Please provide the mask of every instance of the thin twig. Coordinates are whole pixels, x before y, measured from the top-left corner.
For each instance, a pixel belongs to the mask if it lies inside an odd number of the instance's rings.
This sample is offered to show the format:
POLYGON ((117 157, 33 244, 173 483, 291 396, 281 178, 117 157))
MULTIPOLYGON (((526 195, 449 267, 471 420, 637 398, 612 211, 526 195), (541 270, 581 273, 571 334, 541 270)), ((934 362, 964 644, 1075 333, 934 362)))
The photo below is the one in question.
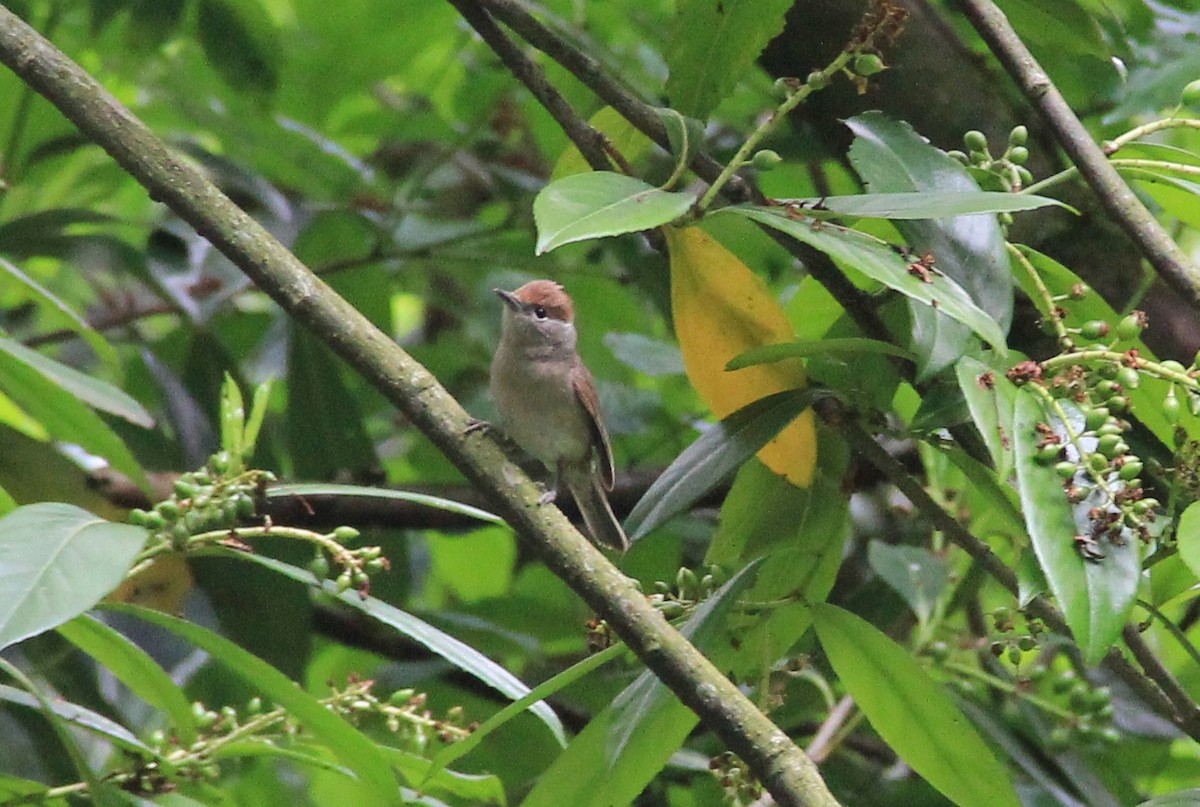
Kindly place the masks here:
POLYGON ((1160 276, 1194 306, 1200 307, 1200 273, 1169 235, 1118 174, 1059 91, 1019 37, 1001 10, 990 0, 958 0, 959 5, 974 27, 1018 85, 1028 101, 1040 112, 1058 141, 1077 166, 1107 212, 1125 231, 1160 276))
POLYGON ((496 54, 508 70, 527 87, 552 116, 593 169, 597 171, 611 170, 613 166, 609 156, 617 153, 605 135, 594 128, 573 110, 568 102, 546 78, 540 66, 527 57, 499 27, 489 13, 471 0, 448 0, 496 54))

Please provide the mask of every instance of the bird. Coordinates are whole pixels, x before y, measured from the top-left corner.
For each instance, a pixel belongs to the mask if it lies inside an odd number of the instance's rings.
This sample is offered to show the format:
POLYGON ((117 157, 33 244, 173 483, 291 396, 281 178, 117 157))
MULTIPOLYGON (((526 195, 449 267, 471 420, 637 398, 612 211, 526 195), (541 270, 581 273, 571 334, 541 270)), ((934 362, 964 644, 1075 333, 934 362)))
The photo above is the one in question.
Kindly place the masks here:
MULTIPOLYGON (((611 444, 604 424, 594 380, 578 353, 573 301, 560 284, 545 278, 528 282, 514 291, 493 289, 504 303, 501 334, 490 370, 490 391, 495 401, 503 430, 520 448, 547 467, 570 492, 577 505, 592 540, 624 552, 630 543, 606 496, 614 485, 615 475, 611 444)), ((556 486, 542 497, 543 504, 554 500, 556 486)))

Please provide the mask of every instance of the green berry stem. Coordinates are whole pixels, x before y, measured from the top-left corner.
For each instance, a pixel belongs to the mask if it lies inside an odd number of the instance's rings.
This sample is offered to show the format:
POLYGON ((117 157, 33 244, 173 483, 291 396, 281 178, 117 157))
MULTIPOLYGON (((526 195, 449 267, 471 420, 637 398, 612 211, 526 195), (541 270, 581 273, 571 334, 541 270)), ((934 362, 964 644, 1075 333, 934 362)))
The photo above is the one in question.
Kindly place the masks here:
POLYGON ((1159 131, 1174 128, 1193 128, 1200 129, 1200 119, 1188 118, 1166 118, 1150 122, 1134 128, 1115 138, 1104 142, 1103 147, 1105 153, 1111 155, 1127 144, 1159 131))
POLYGON ((1182 385, 1187 391, 1200 394, 1200 381, 1186 370, 1182 371, 1176 370, 1160 362, 1139 357, 1131 359, 1129 353, 1103 348, 1089 348, 1059 355, 1042 361, 1041 365, 1045 374, 1050 375, 1059 370, 1083 363, 1095 362, 1103 364, 1116 363, 1133 367, 1155 377, 1182 385))
POLYGON ((1067 721, 1072 721, 1076 719, 1076 715, 1063 707, 1044 699, 1039 696, 1022 689, 1014 683, 990 674, 976 667, 952 661, 946 661, 939 665, 944 668, 981 682, 988 686, 1013 696, 1021 698, 1030 704, 1048 713, 1067 721))
POLYGON ((1052 294, 1040 275, 1024 253, 1011 243, 1006 241, 1005 245, 1008 252, 1028 275, 1041 300, 1036 302, 1038 309, 1046 319, 1052 323, 1059 344, 1063 346, 1070 344, 1070 337, 1062 320, 1056 313, 1057 307, 1052 294))
POLYGON ((852 58, 857 55, 856 51, 844 50, 823 69, 808 76, 807 80, 792 93, 757 127, 753 130, 742 145, 695 205, 697 213, 702 213, 709 208, 716 197, 738 170, 748 162, 760 142, 793 110, 806 100, 815 90, 828 84, 830 79, 846 68, 852 58))

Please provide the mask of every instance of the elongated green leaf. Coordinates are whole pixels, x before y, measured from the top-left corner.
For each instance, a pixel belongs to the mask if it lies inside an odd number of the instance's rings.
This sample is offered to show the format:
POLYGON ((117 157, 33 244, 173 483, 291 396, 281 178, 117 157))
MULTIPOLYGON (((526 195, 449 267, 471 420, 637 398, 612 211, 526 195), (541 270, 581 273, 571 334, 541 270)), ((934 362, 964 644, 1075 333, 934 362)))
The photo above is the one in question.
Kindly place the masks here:
POLYGON ((65 798, 52 799, 45 795, 49 789, 47 785, 30 780, 7 776, 0 776, 0 804, 12 803, 16 804, 29 803, 37 804, 43 807, 67 807, 68 803, 65 798))
POLYGON ((89 376, 26 347, 14 340, 0 336, 0 350, 33 369, 54 384, 92 407, 121 417, 136 425, 146 428, 154 427, 154 419, 142 405, 119 388, 89 376))
POLYGON ((579 241, 647 230, 673 221, 684 215, 696 200, 692 194, 663 191, 636 178, 617 173, 600 171, 567 176, 551 183, 541 190, 535 199, 533 207, 538 233, 536 253, 540 255, 562 245, 579 241))
POLYGON ((336 497, 359 497, 388 499, 415 503, 473 518, 497 525, 505 525, 503 519, 487 511, 458 502, 440 497, 400 490, 330 483, 298 483, 273 486, 267 490, 266 498, 311 497, 329 496, 336 497))
POLYGON ((847 337, 812 340, 798 340, 794 342, 764 346, 747 351, 731 360, 726 366, 726 370, 731 371, 751 366, 779 361, 790 358, 797 358, 834 353, 863 353, 894 356, 911 359, 914 355, 904 348, 877 340, 858 337, 847 337))
POLYGON ((1139 803, 1136 807, 1193 807, 1200 802, 1200 788, 1193 788, 1160 795, 1139 803))
POLYGON ((704 119, 739 82, 770 40, 783 29, 785 13, 791 5, 790 0, 682 0, 678 4, 666 57, 670 73, 666 88, 672 107, 687 116, 704 119))
POLYGON ((166 713, 171 721, 171 730, 177 733, 183 745, 189 745, 196 737, 195 721, 189 701, 167 673, 144 651, 124 636, 103 623, 87 615, 82 615, 56 628, 60 635, 93 658, 138 696, 151 706, 166 713))
POLYGON ((878 540, 871 540, 868 549, 868 558, 870 565, 890 587, 902 596, 922 624, 927 624, 933 615, 936 604, 949 582, 949 574, 944 560, 923 547, 899 545, 893 546, 878 540))
MULTIPOLYGON (((323 590, 348 605, 399 631, 466 672, 470 673, 509 698, 518 699, 528 694, 529 688, 505 669, 473 648, 413 615, 372 597, 362 598, 357 592, 349 591, 338 593, 332 581, 322 581, 323 590)), ((311 572, 267 557, 218 550, 214 553, 257 563, 304 584, 312 585, 314 580, 311 572)), ((530 710, 545 723, 560 743, 565 744, 565 731, 558 717, 546 703, 538 702, 530 710)))
POLYGON ((1097 504, 1089 499, 1072 507, 1052 464, 1039 463, 1035 455, 1040 439, 1037 424, 1043 423, 1062 433, 1062 426, 1045 415, 1036 397, 1026 390, 1018 390, 1013 429, 1017 485, 1027 529, 1041 568, 1087 663, 1096 664, 1119 636, 1134 604, 1140 570, 1137 541, 1131 540, 1120 545, 1105 541, 1102 548, 1103 558, 1086 561, 1076 549, 1074 536, 1091 534, 1088 511, 1097 504))
POLYGON ((622 363, 648 376, 681 375, 686 373, 680 349, 676 344, 635 333, 620 333, 610 332, 604 336, 604 343, 622 363))
POLYGON ((1194 502, 1186 508, 1180 517, 1176 532, 1179 554, 1188 567, 1196 576, 1200 578, 1200 502, 1194 502))
POLYGON ((452 744, 439 751, 432 760, 433 764, 427 775, 431 776, 477 746, 490 734, 533 705, 581 679, 591 672, 629 651, 623 644, 615 644, 578 662, 540 684, 523 697, 512 702, 484 722, 467 737, 452 744))
POLYGON ((919 775, 961 807, 1018 807, 1020 803, 1007 773, 983 739, 941 687, 918 664, 908 652, 863 619, 834 605, 820 604, 813 607, 814 627, 830 663, 873 727, 919 775))
MULTIPOLYGON (((96 712, 68 701, 55 699, 48 702, 55 715, 69 724, 96 734, 127 750, 142 753, 149 753, 149 749, 127 728, 96 712)), ((28 692, 8 685, 0 684, 0 700, 36 710, 43 708, 37 698, 28 692)))
POLYGON ((826 211, 833 214, 865 218, 881 218, 897 220, 937 219, 959 216, 1025 211, 1047 206, 1071 207, 1060 201, 1047 197, 1009 193, 963 190, 931 191, 918 192, 885 192, 855 195, 778 200, 815 212, 826 211))
MULTIPOLYGON (((1003 237, 996 216, 974 215, 924 220, 896 220, 896 226, 918 254, 932 253, 937 269, 959 285, 975 303, 1006 332, 1011 321, 1013 305, 1013 281, 1003 237)), ((907 123, 895 121, 878 112, 867 112, 845 121, 855 136, 849 154, 852 165, 873 194, 977 194, 980 189, 965 167, 920 137, 907 123)), ((920 378, 931 376, 953 363, 969 345, 966 331, 925 308, 913 307, 913 336, 920 357, 918 368, 920 378)))
POLYGON ((506 804, 506 797, 503 784, 497 776, 484 774, 470 774, 444 769, 434 769, 433 764, 428 758, 400 749, 386 747, 382 749, 395 770, 401 773, 407 783, 421 792, 443 797, 453 797, 471 805, 506 804))
POLYGON ((40 503, 21 507, 0 518, 0 649, 60 625, 89 609, 120 584, 147 538, 146 531, 138 527, 106 521, 76 506, 62 503, 40 503))
POLYGON ((301 764, 340 774, 352 779, 356 777, 354 771, 327 758, 328 749, 311 750, 292 746, 281 746, 263 739, 248 738, 244 740, 221 745, 213 754, 214 758, 220 759, 246 757, 277 757, 301 764))
POLYGON ((958 284, 946 277, 935 275, 927 283, 909 269, 909 262, 887 244, 869 235, 827 222, 814 222, 790 217, 782 207, 731 206, 717 212, 741 215, 786 233, 912 299, 934 308, 968 327, 998 350, 1005 350, 1003 331, 998 323, 975 304, 958 284))
POLYGON ((652 485, 627 518, 625 526, 632 540, 636 540, 689 506, 723 480, 750 457, 754 455, 783 428, 811 405, 816 392, 792 390, 778 393, 751 403, 714 425, 680 455, 652 485))
POLYGON ((268 93, 278 86, 281 54, 277 33, 270 18, 261 3, 244 0, 199 0, 197 12, 198 39, 210 63, 228 85, 243 92, 249 89, 268 93))
POLYGON ((982 362, 972 357, 964 356, 957 364, 955 369, 958 386, 966 401, 971 417, 989 449, 999 479, 1006 480, 1013 466, 1012 424, 1015 404, 1016 388, 1005 376, 982 362))
POLYGON ((147 484, 144 471, 122 440, 105 422, 78 399, 75 393, 60 386, 58 382, 16 356, 7 349, 0 349, 0 389, 24 410, 34 416, 55 440, 76 444, 91 453, 105 458, 117 469, 145 488, 147 484))
POLYGON ((380 803, 388 804, 396 802, 397 783, 379 747, 344 719, 328 709, 315 698, 269 664, 212 631, 166 614, 132 605, 111 603, 104 605, 106 609, 128 614, 168 630, 203 650, 265 697, 285 708, 359 777, 380 803))
MULTIPOLYGON (((98 332, 64 302, 35 280, 8 261, 0 257, 0 270, 6 273, 23 286, 41 305, 41 315, 47 319, 47 324, 60 323, 66 328, 74 332, 84 339, 102 362, 111 367, 117 366, 119 360, 115 348, 98 332)), ((0 236, 0 247, 4 238, 0 236)), ((4 229, 0 225, 0 233, 4 229)))

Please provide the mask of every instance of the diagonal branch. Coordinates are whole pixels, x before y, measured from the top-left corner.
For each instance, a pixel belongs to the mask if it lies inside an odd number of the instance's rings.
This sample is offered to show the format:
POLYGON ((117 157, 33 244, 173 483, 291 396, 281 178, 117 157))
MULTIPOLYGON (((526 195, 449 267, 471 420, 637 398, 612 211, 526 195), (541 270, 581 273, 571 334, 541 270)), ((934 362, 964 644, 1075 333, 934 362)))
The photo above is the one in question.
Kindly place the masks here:
POLYGON ((518 468, 507 461, 498 444, 482 434, 465 435, 471 418, 434 376, 302 264, 254 219, 235 205, 197 169, 170 149, 86 72, 4 6, 0 4, 0 61, 46 98, 146 188, 222 252, 298 322, 312 331, 392 402, 478 487, 487 492, 497 512, 540 553, 546 564, 606 620, 643 662, 737 754, 747 763, 781 805, 836 805, 812 761, 700 652, 671 627, 640 591, 596 548, 575 531, 557 508, 537 504, 540 491, 518 468))
POLYGON ((1200 273, 1110 164, 1102 151, 1045 72, 1016 33, 1002 11, 990 0, 957 0, 964 14, 1019 86, 1029 103, 1039 111, 1063 148, 1078 168, 1110 216, 1120 225, 1161 277, 1195 307, 1200 307, 1200 273))

